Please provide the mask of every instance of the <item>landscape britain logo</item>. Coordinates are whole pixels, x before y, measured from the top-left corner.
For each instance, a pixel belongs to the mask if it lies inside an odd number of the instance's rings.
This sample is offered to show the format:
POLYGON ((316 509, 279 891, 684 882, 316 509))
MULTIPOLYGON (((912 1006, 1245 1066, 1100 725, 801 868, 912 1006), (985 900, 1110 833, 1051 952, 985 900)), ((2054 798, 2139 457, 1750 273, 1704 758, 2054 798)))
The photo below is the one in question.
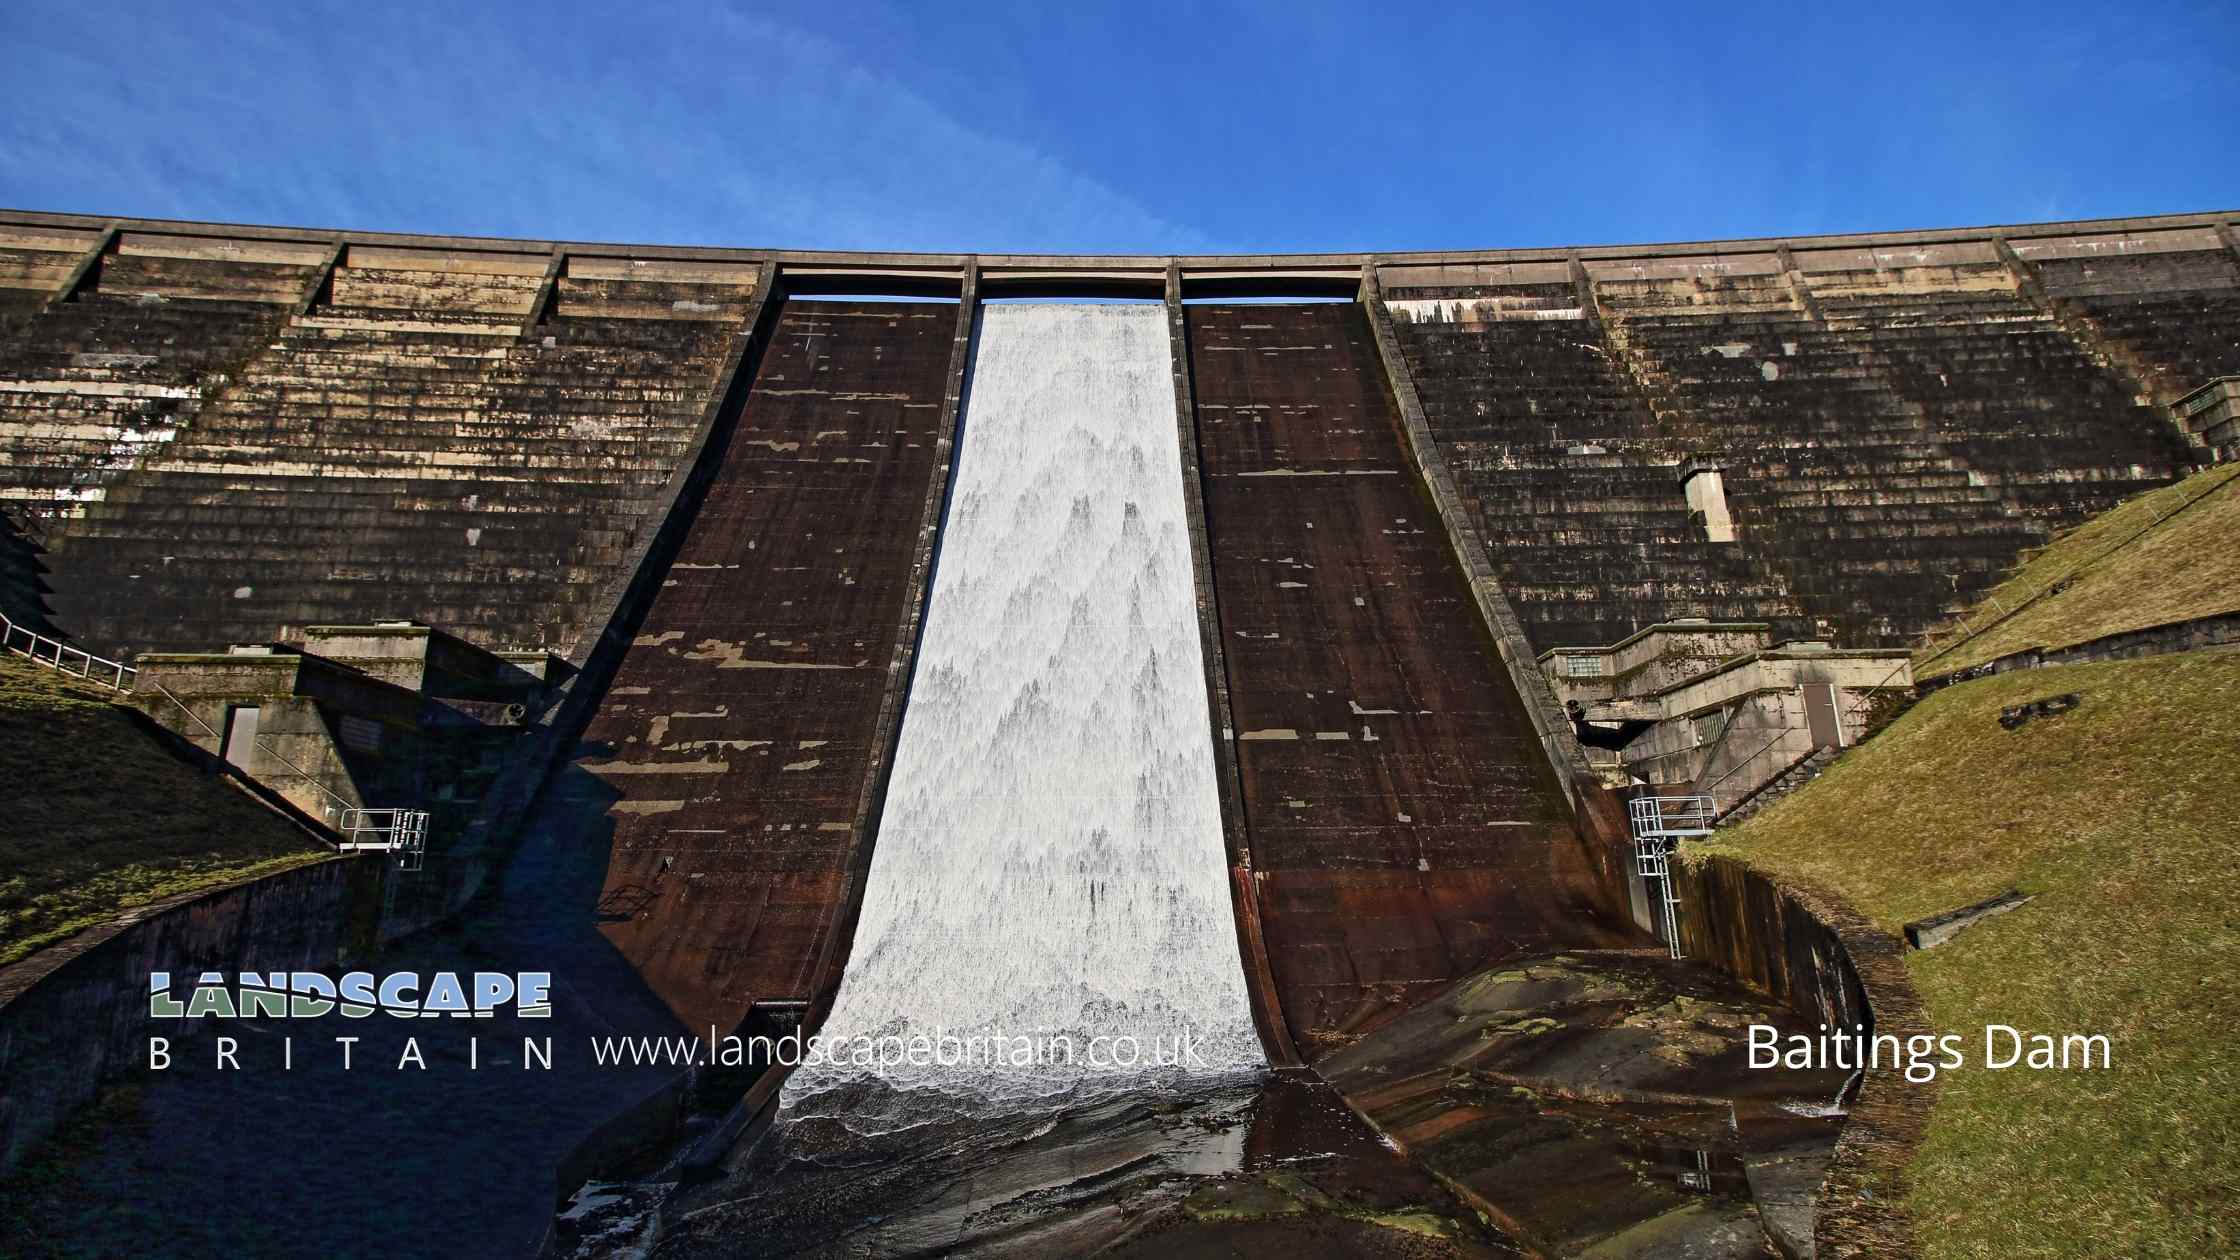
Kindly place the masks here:
MULTIPOLYGON (((401 1019, 490 1019, 509 1009, 517 1018, 552 1018, 550 972, 437 972, 424 980, 419 972, 401 971, 380 975, 356 970, 335 978, 313 971, 237 973, 201 972, 184 1000, 173 992, 171 972, 150 972, 150 1020, 317 1019, 336 1014, 349 1019, 365 1019, 380 1012, 401 1019)), ((172 1062, 170 1037, 150 1036, 147 1065, 150 1070, 168 1070, 172 1062)), ((233 1036, 216 1037, 217 1067, 238 1070, 239 1041, 233 1036)), ((545 1039, 540 1053, 535 1039, 524 1038, 522 1065, 550 1066, 550 1038, 545 1039)), ((398 1067, 427 1067, 415 1037, 407 1039, 398 1067)), ((351 1051, 359 1037, 335 1037, 344 1069, 352 1068, 351 1051)), ((282 1070, 294 1068, 294 1038, 282 1038, 282 1070)), ((480 1067, 480 1042, 469 1039, 469 1068, 480 1067)))
POLYGON ((393 972, 377 978, 371 972, 353 971, 335 979, 318 972, 243 972, 229 982, 221 972, 201 972, 190 995, 184 1003, 171 994, 171 973, 151 972, 150 1017, 155 1019, 240 1018, 319 1018, 337 1011, 346 1018, 366 1018, 379 1011, 399 1018, 492 1017, 503 1007, 514 1006, 520 1018, 550 1018, 551 974, 542 972, 476 972, 464 980, 457 972, 437 972, 423 985, 419 972, 393 972))

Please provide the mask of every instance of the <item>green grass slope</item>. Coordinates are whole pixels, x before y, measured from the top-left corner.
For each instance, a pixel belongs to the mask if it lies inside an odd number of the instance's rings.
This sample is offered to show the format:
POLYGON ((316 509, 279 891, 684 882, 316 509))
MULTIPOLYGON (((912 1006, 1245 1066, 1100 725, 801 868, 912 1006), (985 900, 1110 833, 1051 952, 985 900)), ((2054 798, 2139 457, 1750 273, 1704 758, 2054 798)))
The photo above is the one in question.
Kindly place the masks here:
POLYGON ((2036 900, 1906 961, 1937 1030, 1961 1033, 1970 1067, 1949 1074, 1906 1190, 1929 1257, 2196 1257, 2235 1254, 2240 1245, 2240 925, 2231 885, 2240 843, 2240 653, 2220 651, 2018 672, 1955 685, 1933 694, 1790 799, 1698 847, 1829 888, 1894 934, 1904 923, 2018 887, 2036 900), (2113 1041, 2110 1071, 1982 1070, 1984 1024, 2051 1033, 2104 1033, 2113 1041), (2082 707, 2007 731, 1997 722, 2002 708, 2069 691, 2082 694, 2082 707))
POLYGON ((0 658, 0 747, 7 748, 7 772, 0 780, 0 965, 11 963, 122 910, 177 894, 288 868, 329 856, 301 832, 239 792, 189 765, 107 694, 15 657, 0 658))
POLYGON ((1970 639, 1940 638, 1915 656, 1915 675, 1927 678, 1953 673, 2006 654, 2035 647, 2060 648, 2127 631, 2240 610, 2240 484, 2240 464, 2226 464, 2205 470, 2186 480, 2138 496, 2061 536, 1969 611, 1968 622, 1982 629, 1970 639), (2073 575, 2074 582, 2054 590, 2073 575))

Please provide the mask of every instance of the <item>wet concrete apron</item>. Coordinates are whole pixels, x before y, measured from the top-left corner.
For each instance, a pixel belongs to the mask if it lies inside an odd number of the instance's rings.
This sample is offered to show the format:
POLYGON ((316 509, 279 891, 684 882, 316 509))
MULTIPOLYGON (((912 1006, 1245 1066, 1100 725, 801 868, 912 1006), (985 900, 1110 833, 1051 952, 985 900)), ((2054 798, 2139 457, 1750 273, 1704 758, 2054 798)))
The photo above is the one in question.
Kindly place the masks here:
POLYGON ((665 1206, 656 1247, 652 1218, 624 1196, 572 1226, 580 1256, 650 1253, 659 1257, 821 1255, 1138 1256, 1324 1255, 1486 1257, 1526 1254, 1364 1124, 1326 1084, 1309 1072, 1290 1072, 1205 1091, 1112 1099, 1059 1113, 998 1119, 955 1117, 868 1139, 825 1122, 794 1123, 775 1129, 718 1184, 680 1193, 665 1206))
POLYGON ((1477 974, 1317 1064, 1329 1081, 1384 1134, 1524 1245, 1542 1254, 1606 1257, 1736 1257, 1769 1255, 1769 1238, 1798 1253, 1810 1242, 1810 1199, 1842 1121, 1824 1113, 1844 1085, 1845 1072, 1752 1071, 1747 1067, 1747 1026, 1755 1021, 1794 1030, 1796 1018, 1721 977, 1654 952, 1577 951, 1509 963, 1477 974))
POLYGON ((1654 951, 1574 951, 1514 960, 1479 972, 1303 1071, 1193 1094, 1141 1094, 1046 1114, 993 1116, 870 1092, 825 1116, 778 1126, 736 1157, 719 1181, 681 1188, 660 1174, 640 1185, 593 1188, 561 1218, 556 1253, 571 1256, 967 1255, 1321 1255, 1721 1258, 1808 1254, 1812 1196, 1842 1120, 1826 1113, 1844 1084, 1843 1072, 1750 1071, 1745 1032, 1753 1021, 1795 1030, 1795 1018, 1727 980, 1654 951))

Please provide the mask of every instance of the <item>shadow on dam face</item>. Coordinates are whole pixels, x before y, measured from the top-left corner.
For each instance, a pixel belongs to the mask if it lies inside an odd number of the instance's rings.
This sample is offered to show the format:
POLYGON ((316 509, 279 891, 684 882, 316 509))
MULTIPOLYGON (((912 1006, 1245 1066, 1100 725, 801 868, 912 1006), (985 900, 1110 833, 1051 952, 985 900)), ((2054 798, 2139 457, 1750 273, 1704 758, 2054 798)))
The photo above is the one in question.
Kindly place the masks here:
POLYGON ((259 1260, 316 1254, 406 1257, 510 1257, 532 1254, 550 1226, 556 1172, 587 1134, 673 1077, 668 1067, 600 1061, 590 1045, 598 1037, 671 1038, 683 1031, 633 967, 592 927, 611 842, 612 789, 573 763, 555 772, 523 826, 517 850, 487 897, 451 928, 418 936, 350 964, 373 974, 547 971, 554 979, 550 1016, 529 1019, 510 1008, 489 1019, 349 1017, 220 1019, 149 1025, 171 1034, 168 1067, 141 1066, 38 1156, 39 1167, 0 1186, 0 1253, 29 1257, 151 1255, 259 1260), (221 1037, 233 1041, 231 1063, 218 1059, 221 1037))
POLYGON ((808 1000, 853 895, 864 853, 866 780, 884 760, 878 732, 928 495, 939 493, 947 376, 957 322, 956 304, 819 301, 785 305, 697 516, 590 726, 588 738, 615 748, 615 756, 587 767, 619 792, 601 928, 689 1029, 729 1034, 755 1002, 808 1000))

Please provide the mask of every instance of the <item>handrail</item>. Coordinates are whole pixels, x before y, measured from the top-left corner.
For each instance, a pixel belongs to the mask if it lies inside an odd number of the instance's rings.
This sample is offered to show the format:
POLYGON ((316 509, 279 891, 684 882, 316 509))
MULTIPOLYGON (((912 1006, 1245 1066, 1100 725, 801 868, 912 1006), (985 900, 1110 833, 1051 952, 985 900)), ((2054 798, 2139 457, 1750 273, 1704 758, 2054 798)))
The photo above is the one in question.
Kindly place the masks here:
POLYGON ((422 869, 429 818, 428 811, 419 809, 379 807, 345 809, 340 819, 338 828, 346 838, 340 848, 345 852, 380 851, 394 854, 401 869, 412 872, 422 869))
MULTIPOLYGON (((351 804, 285 756, 261 736, 252 736, 256 747, 291 770, 340 809, 332 825, 342 838, 336 847, 346 853, 377 849, 397 854, 399 868, 412 873, 422 869, 429 819, 427 810, 389 807, 368 808, 351 804), (360 838, 365 835, 379 836, 379 841, 371 844, 360 838)), ((187 718, 219 744, 218 756, 224 758, 223 737, 204 719, 160 683, 150 679, 150 688, 177 707, 187 718)))
POLYGON ((0 648, 23 655, 34 662, 98 685, 122 692, 131 692, 136 681, 137 669, 119 662, 99 657, 18 624, 0 612, 0 648), (65 663, 67 657, 77 657, 81 663, 75 670, 65 663), (94 673, 95 666, 100 666, 105 677, 94 673), (41 656, 42 646, 50 655, 41 656))
POLYGON ((1692 793, 1681 795, 1635 797, 1628 802, 1630 818, 1637 836, 1704 834, 1709 832, 1716 811, 1713 799, 1705 794, 1692 793))
POLYGON ((1706 753, 1691 777, 1691 781, 1700 780, 1715 762, 1718 755, 1723 749, 1734 730, 1745 704, 1739 700, 1731 708, 1721 707, 1721 723, 1716 736, 1705 744, 1696 746, 1706 753))
POLYGON ((1680 926, 1681 901, 1671 875, 1669 856, 1673 843, 1680 838, 1710 834, 1715 820, 1715 802, 1710 796, 1697 794, 1635 797, 1628 802, 1636 869, 1645 884, 1652 885, 1662 912, 1662 934, 1673 959, 1683 954, 1680 926))
POLYGON ((1783 725, 1773 738, 1746 757, 1738 761, 1725 772, 1708 783, 1700 786, 1707 792, 1730 778, 1773 748, 1798 728, 1783 725))
MULTIPOLYGON (((405 869, 419 870, 418 855, 425 843, 428 815, 425 810, 369 809, 355 805, 320 782, 318 778, 283 754, 260 734, 251 737, 256 747, 290 770, 342 812, 339 830, 354 838, 357 832, 380 833, 387 838, 382 848, 405 851, 405 869)), ((0 612, 0 650, 16 652, 37 663, 116 691, 128 693, 139 690, 137 668, 99 657, 21 626, 0 612), (72 670, 64 661, 74 655, 84 663, 72 670), (92 672, 96 665, 104 667, 106 678, 92 672), (40 656, 42 646, 50 655, 40 656)), ((225 757, 224 736, 158 681, 149 680, 149 690, 167 700, 217 744, 219 758, 225 757)), ((345 842, 344 850, 366 846, 345 842)))

